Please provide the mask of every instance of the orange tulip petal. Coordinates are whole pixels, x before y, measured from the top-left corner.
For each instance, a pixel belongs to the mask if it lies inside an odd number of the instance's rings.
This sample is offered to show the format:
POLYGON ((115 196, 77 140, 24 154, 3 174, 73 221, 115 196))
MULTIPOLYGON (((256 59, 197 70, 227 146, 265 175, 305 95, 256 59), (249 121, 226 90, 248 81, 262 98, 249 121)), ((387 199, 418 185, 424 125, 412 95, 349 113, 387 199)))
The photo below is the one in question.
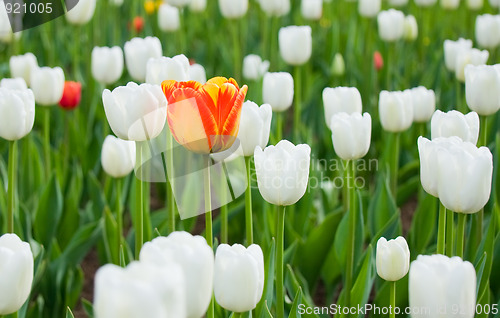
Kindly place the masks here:
POLYGON ((217 113, 218 115, 218 107, 217 103, 219 96, 219 87, 216 85, 212 83, 206 83, 199 91, 199 92, 205 103, 212 113, 218 122, 219 115, 218 117, 217 113))
POLYGON ((176 86, 177 82, 173 80, 166 80, 161 83, 161 85, 163 92, 167 99, 168 100, 171 95, 176 88, 176 86))
POLYGON ((220 87, 225 83, 227 83, 227 78, 223 77, 215 77, 210 79, 206 82, 208 83, 218 85, 216 86, 220 87))
POLYGON ((229 83, 230 83, 234 85, 238 90, 240 89, 238 84, 235 79, 231 78, 226 82, 229 83))

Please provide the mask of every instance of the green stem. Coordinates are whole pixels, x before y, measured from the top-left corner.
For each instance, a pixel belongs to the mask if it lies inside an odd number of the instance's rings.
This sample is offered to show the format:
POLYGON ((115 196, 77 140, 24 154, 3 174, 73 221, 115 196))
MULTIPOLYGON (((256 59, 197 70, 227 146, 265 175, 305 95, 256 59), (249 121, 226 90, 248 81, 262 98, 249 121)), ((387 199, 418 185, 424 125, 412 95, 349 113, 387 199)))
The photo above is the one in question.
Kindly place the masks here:
POLYGON ((392 47, 391 43, 386 43, 387 47, 387 52, 386 61, 384 61, 384 65, 386 65, 386 89, 388 90, 392 90, 392 65, 395 61, 392 61, 392 47))
POLYGON ((239 318, 243 317, 242 313, 234 312, 233 311, 232 318, 239 318))
POLYGON ((390 282, 390 318, 395 318, 396 314, 395 316, 396 310, 395 311, 396 301, 396 281, 392 281, 394 282, 390 282))
POLYGON ((356 221, 356 200, 355 181, 354 183, 356 173, 355 168, 355 160, 349 160, 346 165, 347 169, 347 180, 348 184, 343 185, 348 187, 349 197, 349 209, 348 222, 349 226, 348 243, 347 257, 346 264, 346 275, 344 292, 345 294, 346 306, 351 306, 351 291, 353 282, 354 262, 355 239, 356 221))
POLYGON ((283 259, 284 245, 284 230, 285 206, 278 206, 276 227, 277 225, 277 234, 276 267, 277 265, 276 274, 276 283, 277 299, 276 310, 277 314, 277 318, 284 318, 284 277, 283 273, 284 269, 283 259))
POLYGON ((439 217, 438 232, 437 249, 437 253, 440 254, 444 255, 445 251, 445 245, 446 225, 446 207, 441 203, 440 202, 439 217))
POLYGON ((246 242, 249 247, 253 243, 253 231, 252 208, 252 196, 251 192, 252 188, 251 177, 251 157, 245 157, 246 170, 247 176, 247 184, 248 186, 245 195, 245 208, 246 230, 246 242))
POLYGON ((50 178, 49 177, 51 173, 51 158, 50 131, 50 113, 51 109, 50 107, 46 107, 45 111, 44 122, 44 148, 45 162, 46 178, 50 178))
POLYGON ((447 210, 447 219, 446 224, 447 222, 446 235, 446 255, 450 257, 454 256, 453 255, 454 239, 454 212, 452 211, 447 210))
POLYGON ((301 130, 300 129, 302 105, 302 99, 301 92, 302 94, 301 79, 301 69, 299 66, 295 66, 294 68, 295 88, 295 97, 294 120, 294 128, 293 126, 294 134, 294 138, 297 143, 299 140, 301 130))
POLYGON ((463 258, 464 252, 464 241, 466 221, 466 217, 467 215, 463 213, 458 213, 458 225, 457 232, 458 230, 457 237, 457 248, 456 255, 462 258, 463 258))
POLYGON ((269 53, 270 59, 270 68, 273 70, 277 70, 279 69, 277 59, 278 47, 277 49, 278 41, 278 34, 279 22, 278 17, 272 17, 271 26, 271 36, 270 55, 269 53))
POLYGON ((391 181, 391 188, 394 199, 397 203, 397 193, 398 173, 399 167, 400 145, 400 133, 394 133, 394 142, 392 155, 391 170, 391 175, 390 173, 391 181))
POLYGON ((488 132, 487 121, 488 117, 486 116, 480 116, 480 130, 481 132, 480 137, 479 146, 486 146, 486 148, 488 144, 487 140, 488 132))
POLYGON ((14 233, 14 221, 15 203, 16 181, 16 154, 17 150, 16 141, 9 141, 9 151, 8 174, 8 206, 7 229, 7 233, 14 233))
MULTIPOLYGON (((136 209, 135 213, 136 213, 136 225, 135 232, 136 230, 135 241, 135 247, 136 259, 139 259, 139 254, 143 244, 144 232, 144 186, 143 181, 138 178, 136 180, 136 201, 137 199, 136 209)), ((142 166, 142 150, 139 150, 139 160, 138 164, 142 166)))
POLYGON ((167 210, 168 208, 167 215, 167 227, 168 233, 174 232, 176 227, 176 213, 174 191, 174 177, 173 172, 174 174, 173 159, 173 142, 172 135, 168 132, 167 141, 167 164, 168 166, 166 175, 167 185, 167 194, 168 205, 167 210), (169 179, 168 173, 170 172, 172 175, 169 179))
POLYGON ((239 34, 239 20, 241 19, 234 19, 233 24, 230 28, 232 32, 233 40, 233 50, 234 76, 237 81, 241 80, 240 76, 240 72, 242 61, 240 55, 241 46, 240 39, 241 34, 239 34))
POLYGON ((283 136, 283 122, 285 114, 284 112, 280 112, 276 113, 276 143, 282 140, 283 136))
MULTIPOLYGON (((205 203, 205 225, 206 229, 205 230, 206 240, 209 246, 213 249, 213 238, 212 219, 211 196, 210 166, 210 157, 211 156, 207 155, 205 161, 206 159, 206 166, 204 170, 204 177, 205 199, 204 197, 205 203)), ((208 318, 214 318, 214 300, 212 294, 212 298, 210 302, 209 307, 206 314, 208 318)))
POLYGON ((116 250, 117 261, 116 265, 120 265, 120 252, 123 241, 122 242, 123 226, 122 204, 121 200, 122 192, 122 180, 120 179, 116 179, 116 207, 117 229, 117 252, 116 250))
POLYGON ((221 176, 220 193, 220 200, 222 204, 220 208, 221 229, 220 238, 220 242, 224 244, 228 244, 228 208, 227 197, 227 193, 226 189, 228 184, 228 174, 225 168, 225 164, 226 163, 222 162, 221 176))
POLYGON ((456 109, 465 114, 467 111, 467 107, 466 109, 464 102, 463 104, 462 84, 460 81, 456 80, 455 79, 456 85, 456 109))

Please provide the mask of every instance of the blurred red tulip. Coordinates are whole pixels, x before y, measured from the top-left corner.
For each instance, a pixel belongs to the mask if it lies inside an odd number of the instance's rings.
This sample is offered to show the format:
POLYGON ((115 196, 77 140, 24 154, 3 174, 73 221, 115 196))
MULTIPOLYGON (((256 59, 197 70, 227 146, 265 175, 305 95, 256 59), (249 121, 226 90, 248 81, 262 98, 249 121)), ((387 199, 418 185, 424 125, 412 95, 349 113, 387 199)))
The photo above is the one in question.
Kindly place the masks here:
POLYGON ((145 23, 143 17, 139 16, 136 16, 132 21, 132 26, 135 33, 139 33, 144 29, 144 25, 145 23))
POLYGON ((66 81, 64 85, 64 89, 62 97, 59 103, 59 104, 62 108, 67 110, 71 110, 77 107, 79 104, 81 100, 81 83, 72 81, 66 81))
POLYGON ((375 51, 373 57, 374 66, 377 71, 381 70, 383 68, 384 64, 383 58, 379 51, 375 51))

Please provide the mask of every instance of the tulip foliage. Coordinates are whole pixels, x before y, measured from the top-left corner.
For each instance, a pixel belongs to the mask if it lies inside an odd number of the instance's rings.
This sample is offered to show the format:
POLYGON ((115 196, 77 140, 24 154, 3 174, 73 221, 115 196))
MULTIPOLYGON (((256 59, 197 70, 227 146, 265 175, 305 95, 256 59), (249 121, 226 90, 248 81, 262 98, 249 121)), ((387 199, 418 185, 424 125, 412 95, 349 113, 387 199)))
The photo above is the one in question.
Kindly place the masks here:
MULTIPOLYGON (((187 318, 466 317, 500 317, 500 5, 500 0, 174 0, 159 1, 81 0, 63 2, 69 12, 40 26, 13 33, 8 20, 9 1, 0 2, 0 318, 187 318)), ((33 16, 27 14, 15 24, 29 24, 33 16)))

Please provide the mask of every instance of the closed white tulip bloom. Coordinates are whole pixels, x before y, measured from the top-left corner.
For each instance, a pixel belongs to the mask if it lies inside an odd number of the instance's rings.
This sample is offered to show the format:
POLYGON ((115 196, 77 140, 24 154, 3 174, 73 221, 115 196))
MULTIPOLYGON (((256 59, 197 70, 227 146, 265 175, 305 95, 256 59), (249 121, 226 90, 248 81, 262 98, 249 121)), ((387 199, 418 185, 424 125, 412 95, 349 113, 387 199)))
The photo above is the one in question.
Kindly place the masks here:
POLYGON ((35 97, 36 103, 43 106, 52 106, 57 104, 61 100, 64 88, 65 78, 63 71, 60 67, 51 68, 49 67, 42 67, 31 70, 30 85, 35 97))
POLYGON ((30 293, 32 285, 34 272, 34 266, 33 255, 29 244, 23 241, 15 234, 5 234, 0 237, 0 315, 6 315, 11 314, 19 310, 26 301, 30 293))
POLYGON ((240 313, 253 310, 262 297, 264 282, 264 259, 262 250, 259 245, 253 244, 246 248, 238 243, 231 246, 224 244, 220 244, 217 249, 215 259, 214 282, 214 293, 217 303, 224 308, 231 311, 240 313))
POLYGON ((35 110, 35 100, 34 95, 31 89, 13 89, 1 87, 0 92, 0 137, 11 141, 20 139, 27 135, 32 129, 34 124, 35 110))
POLYGON ((434 113, 436 106, 436 99, 434 91, 432 89, 428 89, 422 86, 418 86, 409 90, 412 101, 413 109, 413 117, 414 122, 418 122, 423 123, 429 121, 434 113))
POLYGON ((123 3, 124 0, 113 0, 109 1, 112 2, 110 3, 117 7, 120 7, 123 3))
POLYGON ((413 108, 411 95, 408 91, 404 92, 398 91, 391 92, 387 91, 381 91, 379 97, 379 111, 381 123, 384 130, 391 132, 401 132, 407 130, 411 125, 413 121, 413 108))
POLYGON ((483 0, 467 0, 467 7, 472 10, 479 10, 483 8, 483 0))
POLYGON ((165 32, 171 32, 179 30, 180 26, 180 15, 179 8, 166 3, 160 5, 158 12, 158 25, 159 29, 165 32))
POLYGON ((318 20, 321 18, 322 14, 323 0, 301 0, 301 12, 302 16, 306 19, 313 20, 318 20))
POLYGON ((418 25, 416 20, 414 16, 413 15, 409 15, 405 17, 404 24, 404 33, 403 38, 408 41, 414 41, 417 39, 418 35, 418 25))
POLYGON ((173 6, 180 7, 178 8, 184 7, 191 4, 194 0, 169 0, 168 3, 173 6))
POLYGON ((181 54, 171 58, 167 57, 152 58, 148 60, 146 68, 146 83, 161 85, 162 82, 166 80, 185 81, 189 80, 188 74, 190 66, 189 61, 185 55, 181 54))
POLYGON ((310 59, 312 52, 312 30, 310 26, 299 26, 291 25, 293 26, 282 27, 279 31, 279 47, 281 56, 285 62, 291 65, 301 65, 306 63, 310 59))
POLYGON ((396 7, 404 6, 404 5, 408 4, 409 0, 389 0, 389 5, 396 7))
POLYGON ((154 318, 177 317, 186 318, 185 277, 180 266, 172 262, 166 263, 161 267, 154 264, 142 262, 133 262, 125 268, 110 264, 105 265, 98 270, 95 277, 94 308, 94 314, 96 318, 138 318, 149 317, 154 318))
POLYGON ((472 264, 457 257, 450 258, 441 254, 429 255, 419 255, 416 260, 411 263, 409 275, 409 303, 412 310, 411 318, 439 317, 442 318, 473 318, 476 310, 476 273, 472 264), (422 308, 426 308, 425 312, 422 308))
POLYGON ((258 0, 259 3, 262 10, 269 16, 273 16, 278 17, 286 15, 290 12, 290 0, 258 0))
POLYGON ((140 38, 136 37, 126 42, 124 48, 126 65, 129 73, 134 80, 141 82, 145 81, 147 61, 151 58, 157 58, 162 56, 162 48, 160 40, 156 37, 152 37, 140 38))
POLYGON ((482 209, 488 201, 490 197, 493 171, 493 164, 492 155, 488 147, 483 147, 477 148, 474 144, 462 141, 457 137, 449 137, 459 140, 443 151, 439 151, 437 155, 438 175, 438 192, 441 203, 448 209, 455 212, 467 214, 475 213, 482 209))
POLYGON ((332 132, 332 139, 335 152, 342 160, 352 160, 359 159, 365 156, 369 150, 371 137, 371 117, 369 113, 364 113, 363 115, 356 113, 349 114, 342 112, 333 115, 330 121, 330 129, 332 132))
POLYGON ((465 82, 465 68, 469 63, 475 66, 480 65, 484 65, 487 61, 489 56, 489 52, 485 50, 482 51, 474 48, 469 50, 463 50, 458 53, 456 62, 455 73, 457 79, 462 82, 465 82))
POLYGON ((201 65, 196 63, 191 65, 190 66, 188 70, 188 78, 189 80, 193 80, 202 83, 200 84, 205 84, 207 80, 205 68, 201 65))
POLYGON ((440 0, 441 7, 444 9, 449 10, 454 10, 458 8, 460 3, 460 0, 440 0))
POLYGON ((203 316, 207 309, 212 295, 213 285, 214 261, 214 255, 212 250, 203 237, 199 236, 193 236, 189 233, 185 232, 173 232, 167 237, 158 237, 147 243, 145 243, 140 253, 140 262, 146 262, 153 263, 160 266, 173 262, 179 265, 182 269, 185 280, 186 318, 199 318, 203 316))
POLYGON ((116 88, 112 91, 105 89, 102 96, 105 111, 108 122, 115 135, 124 140, 143 141, 157 137, 161 132, 165 126, 167 101, 159 85, 144 84, 138 85, 130 81, 126 86, 121 86, 116 88))
POLYGON ((255 149, 254 156, 255 166, 259 190, 263 198, 268 202, 275 205, 287 206, 295 204, 305 193, 307 187, 309 176, 310 156, 311 150, 310 146, 306 144, 294 145, 290 142, 286 140, 282 140, 275 146, 268 146, 264 150, 259 146, 255 149))
POLYGON ((229 19, 235 19, 243 17, 246 13, 248 9, 248 0, 219 0, 219 6, 222 16, 229 19))
POLYGON ((377 243, 376 254, 376 267, 378 275, 386 281, 397 281, 403 278, 408 273, 410 266, 410 251, 407 242, 404 237, 400 236, 395 239, 387 241, 387 239, 383 237, 380 238, 377 243))
POLYGON ((447 40, 444 41, 444 47, 445 63, 448 70, 454 72, 456 68, 456 63, 458 52, 464 50, 468 50, 472 48, 472 41, 467 39, 459 38, 457 41, 447 40))
POLYGON ((245 57, 243 61, 243 75, 246 79, 253 80, 257 80, 263 77, 267 72, 271 63, 267 60, 263 61, 260 56, 254 54, 250 54, 245 57))
POLYGON ((429 7, 433 5, 438 1, 436 0, 414 0, 415 4, 420 7, 429 7))
POLYGON ((9 65, 12 78, 22 77, 29 86, 30 84, 31 70, 38 68, 37 57, 33 54, 29 52, 23 55, 13 56, 12 55, 9 61, 9 65))
POLYGON ((67 12, 65 16, 68 22, 72 24, 78 25, 82 25, 87 23, 90 21, 94 14, 96 6, 96 0, 79 0, 76 5, 67 12))
POLYGON ((377 17, 379 35, 382 40, 388 42, 393 42, 398 40, 402 38, 404 34, 405 17, 402 11, 392 9, 388 9, 390 10, 380 12, 377 17))
POLYGON ((489 0, 490 5, 495 8, 496 8, 500 7, 500 0, 489 0))
POLYGON ((91 67, 92 75, 96 81, 108 85, 113 83, 120 79, 123 72, 124 65, 124 61, 123 52, 121 48, 117 46, 111 47, 97 47, 97 46, 93 48, 91 58, 91 67))
POLYGON ((439 110, 437 110, 432 117, 431 122, 431 139, 451 137, 456 136, 465 141, 476 144, 478 139, 480 127, 480 122, 478 114, 475 112, 471 112, 465 115, 458 111, 454 110, 445 113, 439 110))
POLYGON ((359 0, 358 3, 358 10, 359 14, 363 17, 372 18, 376 16, 377 16, 381 9, 381 0, 359 0))
POLYGON ((20 78, 4 78, 1 80, 0 81, 0 87, 5 88, 21 90, 24 90, 28 88, 26 83, 24 79, 19 77, 20 78))
POLYGON ((269 141, 272 116, 272 107, 268 104, 264 104, 260 107, 255 103, 251 101, 247 101, 242 105, 242 110, 239 129, 237 137, 240 141, 242 151, 244 156, 252 156, 256 147, 260 145, 261 149, 266 147, 269 141))
POLYGON ((286 110, 292 105, 294 93, 294 83, 293 78, 291 74, 286 72, 281 72, 269 73, 269 72, 264 75, 263 84, 263 100, 265 104, 270 104, 274 112, 281 112, 286 110))
POLYGON ((491 49, 498 47, 500 44, 500 15, 495 15, 485 14, 477 16, 475 26, 475 37, 477 42, 479 46, 484 48, 491 49))
POLYGON ((345 62, 343 57, 342 54, 338 53, 336 53, 333 60, 332 64, 332 68, 331 70, 333 75, 337 76, 341 76, 345 74, 345 62))
POLYGON ((121 178, 126 176, 132 172, 134 168, 136 160, 136 147, 135 142, 131 141, 122 140, 111 135, 108 135, 105 139, 102 147, 101 158, 101 164, 105 172, 109 175, 115 178, 121 178))
POLYGON ((2 0, 2 2, 0 5, 0 42, 6 43, 10 43, 14 37, 14 33, 13 33, 9 18, 4 4, 2 0))
POLYGON ((487 116, 494 114, 500 109, 500 72, 496 67, 488 65, 472 66, 474 65, 466 65, 464 72, 465 77, 466 99, 467 103, 470 109, 476 112, 480 115, 487 116))
POLYGON ((205 11, 207 4, 207 0, 191 0, 191 2, 189 6, 190 10, 194 12, 201 12, 205 11))
POLYGON ((330 121, 333 115, 339 113, 344 112, 348 114, 358 113, 361 114, 362 110, 362 100, 359 91, 356 87, 337 87, 333 88, 327 87, 322 91, 322 96, 324 107, 325 120, 328 127, 330 127, 330 121))

